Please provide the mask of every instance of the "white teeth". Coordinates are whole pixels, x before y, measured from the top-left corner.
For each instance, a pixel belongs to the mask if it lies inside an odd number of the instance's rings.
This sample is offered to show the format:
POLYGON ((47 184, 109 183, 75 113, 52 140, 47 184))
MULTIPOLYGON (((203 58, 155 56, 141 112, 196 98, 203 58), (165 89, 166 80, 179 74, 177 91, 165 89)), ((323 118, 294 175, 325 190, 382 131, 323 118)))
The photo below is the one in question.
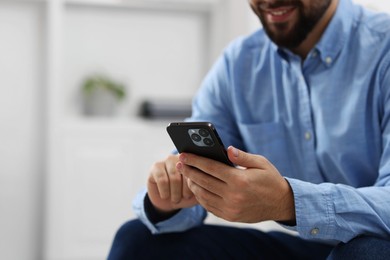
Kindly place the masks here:
POLYGON ((279 11, 271 12, 272 15, 276 16, 280 16, 285 14, 289 11, 286 10, 284 11, 279 11))

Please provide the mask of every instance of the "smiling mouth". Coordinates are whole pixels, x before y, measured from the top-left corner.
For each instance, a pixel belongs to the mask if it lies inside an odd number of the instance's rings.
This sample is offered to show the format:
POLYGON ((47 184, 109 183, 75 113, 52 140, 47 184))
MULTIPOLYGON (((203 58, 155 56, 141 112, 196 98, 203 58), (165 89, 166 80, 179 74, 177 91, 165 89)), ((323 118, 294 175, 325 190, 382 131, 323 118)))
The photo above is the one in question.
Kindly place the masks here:
POLYGON ((277 16, 282 16, 288 13, 294 9, 294 7, 286 7, 282 8, 277 8, 276 10, 268 9, 270 10, 266 11, 272 15, 277 16))
POLYGON ((270 8, 260 7, 260 8, 264 13, 265 11, 266 16, 270 22, 280 23, 282 22, 286 22, 294 12, 296 10, 296 6, 282 6, 284 7, 270 8))

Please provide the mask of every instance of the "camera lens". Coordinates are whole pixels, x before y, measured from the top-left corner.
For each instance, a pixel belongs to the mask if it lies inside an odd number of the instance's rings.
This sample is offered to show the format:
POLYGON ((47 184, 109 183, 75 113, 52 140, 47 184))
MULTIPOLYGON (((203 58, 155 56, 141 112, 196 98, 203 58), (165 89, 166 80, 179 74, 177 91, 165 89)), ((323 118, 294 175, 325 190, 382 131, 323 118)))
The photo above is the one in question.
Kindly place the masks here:
POLYGON ((197 142, 201 141, 201 137, 197 134, 196 135, 195 133, 191 135, 191 139, 195 141, 196 142, 197 142))
POLYGON ((214 144, 212 140, 209 138, 204 138, 203 143, 204 141, 204 145, 205 144, 208 146, 212 146, 214 144))
POLYGON ((207 137, 209 134, 207 130, 203 129, 199 129, 199 134, 204 137, 207 137))

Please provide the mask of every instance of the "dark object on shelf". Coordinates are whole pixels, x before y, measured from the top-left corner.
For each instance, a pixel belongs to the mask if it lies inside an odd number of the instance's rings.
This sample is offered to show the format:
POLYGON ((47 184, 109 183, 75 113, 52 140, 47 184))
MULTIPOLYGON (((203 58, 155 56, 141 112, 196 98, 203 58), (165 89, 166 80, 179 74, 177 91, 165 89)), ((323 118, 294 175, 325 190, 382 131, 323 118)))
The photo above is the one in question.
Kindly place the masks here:
POLYGON ((146 118, 150 119, 179 118, 185 118, 191 116, 191 100, 177 100, 146 100, 141 103, 140 108, 140 116, 146 118))

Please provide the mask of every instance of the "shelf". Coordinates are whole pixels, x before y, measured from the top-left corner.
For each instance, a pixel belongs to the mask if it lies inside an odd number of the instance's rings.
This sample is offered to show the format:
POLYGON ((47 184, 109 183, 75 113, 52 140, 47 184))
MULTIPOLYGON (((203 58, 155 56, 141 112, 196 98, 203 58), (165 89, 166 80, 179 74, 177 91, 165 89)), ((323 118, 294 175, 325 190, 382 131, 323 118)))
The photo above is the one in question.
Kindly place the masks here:
POLYGON ((71 128, 105 128, 109 129, 130 128, 136 128, 149 127, 153 128, 158 127, 166 127, 170 122, 175 121, 181 121, 183 120, 173 119, 150 120, 137 117, 128 117, 130 118, 122 117, 77 117, 64 120, 61 126, 66 129, 71 128))
POLYGON ((82 6, 86 7, 90 6, 95 7, 123 8, 139 9, 156 10, 162 10, 185 11, 199 11, 206 12, 212 10, 212 8, 221 2, 223 0, 65 0, 65 4, 71 6, 82 6))
POLYGON ((23 4, 44 4, 48 2, 48 0, 0 0, 0 3, 7 3, 20 4, 18 3, 23 4))

